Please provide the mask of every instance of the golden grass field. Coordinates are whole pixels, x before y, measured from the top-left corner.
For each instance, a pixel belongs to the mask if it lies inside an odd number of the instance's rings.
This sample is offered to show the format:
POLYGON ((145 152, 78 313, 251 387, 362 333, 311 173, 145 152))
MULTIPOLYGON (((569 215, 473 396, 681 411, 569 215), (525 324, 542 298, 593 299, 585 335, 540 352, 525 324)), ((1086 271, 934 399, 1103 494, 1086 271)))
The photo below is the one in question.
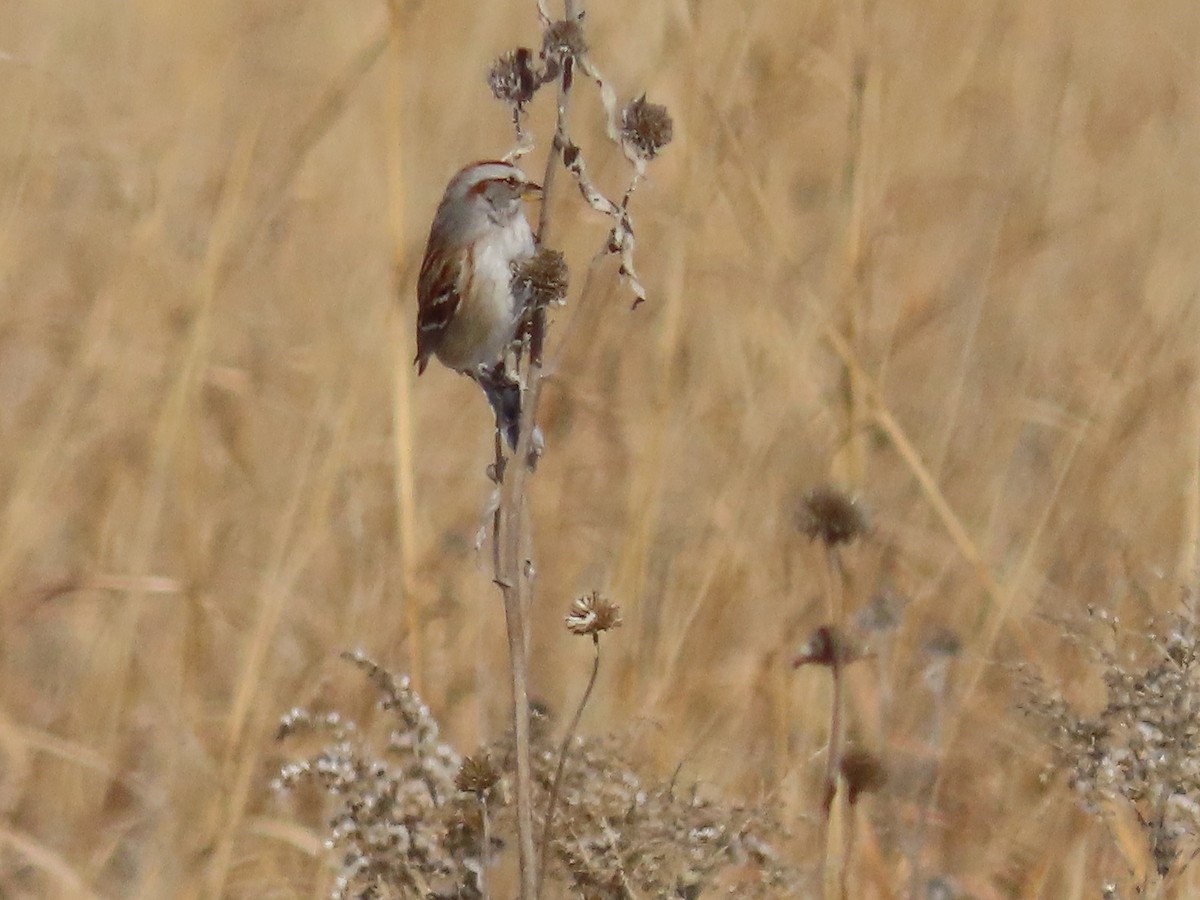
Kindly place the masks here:
MULTIPOLYGON (((587 27, 594 58, 626 99, 644 91, 673 112, 676 136, 634 198, 639 270, 651 299, 634 313, 611 260, 598 265, 599 291, 557 313, 543 422, 549 450, 531 484, 537 568, 533 692, 561 712, 578 700, 592 650, 561 627, 570 599, 598 587, 622 605, 626 627, 605 638, 602 677, 581 729, 628 732, 647 765, 728 797, 776 796, 796 827, 785 851, 810 866, 828 709, 828 678, 788 662, 825 613, 824 555, 793 526, 799 497, 824 481, 849 486, 872 511, 872 534, 845 553, 853 610, 884 589, 911 599, 889 660, 850 672, 851 734, 881 755, 891 776, 857 862, 858 897, 901 896, 913 860, 977 897, 1096 898, 1106 877, 1128 887, 1150 863, 1125 812, 1109 827, 1082 812, 1061 779, 1041 780, 1046 745, 1017 708, 1009 665, 1026 660, 1084 704, 1103 698, 1092 667, 1053 620, 1109 604, 1139 622, 1196 580, 1200 515, 1200 178, 1200 16, 1193 0, 804 3, 591 3, 587 27), (948 629, 960 638, 943 729, 934 739, 927 641, 948 629), (942 761, 924 844, 906 855, 886 849, 915 828, 930 772, 942 761), (891 699, 881 727, 880 683, 891 699)), ((366 716, 373 694, 337 654, 355 646, 414 679, 450 739, 465 751, 504 730, 509 706, 504 620, 486 549, 474 548, 488 498, 489 412, 474 387, 438 366, 418 380, 412 367, 415 280, 428 224, 447 178, 464 162, 506 152, 512 129, 482 77, 498 52, 540 40, 532 0, 401 2, 394 22, 384 4, 7 0, 0 15, 0 898, 322 897, 330 888, 318 810, 299 813, 268 790, 284 751, 271 740, 279 714, 296 704, 335 705, 366 716)), ((607 225, 571 191, 557 192, 553 233, 580 283, 607 225)), ((599 183, 619 193, 628 165, 602 135, 598 103, 581 87, 571 121, 599 183)), ((539 98, 531 172, 542 167, 552 103, 539 98)), ((1198 896, 1200 877, 1190 870, 1171 883, 1170 896, 1198 896)))

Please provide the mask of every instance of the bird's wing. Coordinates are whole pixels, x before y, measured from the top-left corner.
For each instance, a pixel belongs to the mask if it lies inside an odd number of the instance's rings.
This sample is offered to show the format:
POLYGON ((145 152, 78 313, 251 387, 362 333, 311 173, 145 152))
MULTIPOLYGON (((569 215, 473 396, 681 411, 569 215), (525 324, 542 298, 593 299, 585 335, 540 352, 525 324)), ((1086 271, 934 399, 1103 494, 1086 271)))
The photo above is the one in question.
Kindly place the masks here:
POLYGON ((469 251, 444 252, 448 249, 435 233, 430 235, 418 281, 417 354, 415 360, 419 373, 424 371, 430 356, 436 352, 461 303, 461 281, 465 267, 469 271, 469 251))

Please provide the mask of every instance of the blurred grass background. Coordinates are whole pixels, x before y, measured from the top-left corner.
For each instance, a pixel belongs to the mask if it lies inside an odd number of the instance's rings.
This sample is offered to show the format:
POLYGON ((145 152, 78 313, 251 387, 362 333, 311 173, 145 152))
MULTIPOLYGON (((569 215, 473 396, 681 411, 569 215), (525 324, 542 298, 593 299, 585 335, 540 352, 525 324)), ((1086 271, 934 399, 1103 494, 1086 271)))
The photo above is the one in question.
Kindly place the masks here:
MULTIPOLYGON (((631 729, 650 763, 733 797, 776 793, 797 824, 788 852, 810 864, 829 688, 820 673, 790 672, 790 654, 823 617, 822 555, 792 525, 802 491, 826 480, 852 487, 873 510, 874 534, 847 554, 853 609, 883 590, 911 599, 884 679, 893 698, 884 728, 877 679, 867 667, 851 679, 852 734, 879 752, 893 773, 863 884, 902 883, 911 857, 980 896, 1095 896, 1101 872, 1122 879, 1137 843, 1116 852, 1106 830, 1080 814, 1062 784, 1040 782, 1041 744, 1014 707, 1006 663, 1027 658, 1085 697, 1099 698, 1082 656, 1046 618, 1141 596, 1138 615, 1169 605, 1195 576, 1200 513, 1198 57, 1200 16, 1189 0, 1134 5, 1116 0, 728 4, 679 2, 592 4, 587 24, 595 58, 627 99, 644 90, 673 111, 676 137, 635 199, 640 270, 652 300, 634 313, 606 262, 600 292, 556 318, 576 321, 544 403, 548 453, 533 483, 538 575, 533 656, 535 692, 557 711, 571 708, 586 678, 591 649, 560 626, 572 596, 599 587, 624 606, 626 627, 605 641, 605 670, 584 730, 631 729), (946 731, 932 741, 927 640, 947 629, 960 637, 946 731), (905 849, 933 763, 943 761, 925 847, 905 849)), ((462 163, 508 150, 511 128, 482 77, 498 52, 538 38, 529 0, 383 4, 8 0, 0 13, 0 895, 7 897, 314 897, 327 889, 319 836, 269 793, 277 715, 297 702, 368 706, 371 695, 336 656, 354 646, 413 676, 450 736, 464 751, 503 728, 508 704, 502 610, 476 537, 485 520, 488 411, 471 384, 437 367, 418 382, 411 368, 415 277, 431 214, 447 179, 462 163)), ((579 284, 606 226, 568 190, 556 196, 556 231, 579 284)), ((602 139, 598 106, 580 89, 572 125, 601 184, 619 191, 626 166, 602 139)), ((543 98, 532 125, 545 139, 550 112, 543 98)))

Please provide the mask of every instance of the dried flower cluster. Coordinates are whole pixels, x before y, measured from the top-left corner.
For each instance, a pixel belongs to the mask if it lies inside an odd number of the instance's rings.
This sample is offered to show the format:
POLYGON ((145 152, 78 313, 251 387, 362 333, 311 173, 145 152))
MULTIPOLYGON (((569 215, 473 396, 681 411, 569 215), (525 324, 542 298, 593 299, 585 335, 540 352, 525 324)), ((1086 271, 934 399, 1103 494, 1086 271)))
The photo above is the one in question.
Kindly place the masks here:
MULTIPOLYGON (((697 792, 641 777, 624 757, 617 739, 575 738, 562 780, 555 827, 550 846, 553 872, 564 886, 550 896, 577 896, 597 900, 622 900, 634 897, 698 897, 724 883, 724 879, 736 877, 740 892, 747 897, 791 896, 798 882, 798 874, 781 864, 770 841, 785 839, 786 831, 767 808, 742 809, 702 799, 697 792)), ((553 778, 558 753, 548 742, 535 748, 535 780, 543 797, 553 778)))
POLYGON ((1143 652, 1131 654, 1096 650, 1107 691, 1107 705, 1095 716, 1083 716, 1034 673, 1026 671, 1023 709, 1044 724, 1053 751, 1055 768, 1062 770, 1089 810, 1099 812, 1108 801, 1122 799, 1131 803, 1160 877, 1179 870, 1193 857, 1200 828, 1200 630, 1193 612, 1176 615, 1146 637, 1143 652))
POLYGON ((331 895, 336 898, 371 896, 372 892, 389 890, 412 896, 476 896, 481 852, 481 830, 462 827, 472 819, 468 804, 457 792, 455 778, 461 764, 455 750, 439 740, 437 723, 405 678, 398 679, 358 652, 345 657, 364 670, 380 692, 379 707, 394 714, 398 721, 381 752, 371 749, 353 722, 343 720, 337 713, 315 714, 298 709, 286 714, 277 732, 278 739, 293 739, 305 733, 323 736, 325 745, 311 756, 285 764, 272 786, 279 792, 289 792, 309 782, 335 799, 326 844, 341 853, 341 867, 331 895), (448 841, 456 835, 456 847, 448 841))
MULTIPOLYGON (((647 298, 634 264, 635 238, 630 202, 637 186, 645 177, 647 166, 672 139, 674 126, 666 106, 647 102, 645 93, 622 107, 613 88, 590 55, 582 17, 552 20, 543 4, 539 3, 539 16, 542 26, 542 44, 536 60, 531 49, 520 47, 502 54, 492 65, 486 78, 494 96, 511 107, 517 143, 506 158, 517 158, 533 150, 534 140, 524 127, 525 108, 542 86, 556 82, 559 86, 558 112, 547 172, 558 154, 589 206, 608 217, 613 224, 604 245, 608 253, 620 256, 619 274, 634 293, 634 308, 647 298), (596 87, 604 112, 606 136, 619 147, 633 166, 632 178, 620 198, 605 195, 590 178, 582 150, 567 131, 566 109, 577 71, 596 87)), ((538 324, 532 331, 535 361, 541 344, 541 313, 534 314, 538 324)), ((547 219, 544 205, 542 225, 547 219)))
POLYGON ((527 47, 518 47, 504 53, 494 61, 487 74, 487 84, 496 98, 521 112, 542 86, 555 80, 569 65, 571 61, 587 53, 587 48, 583 30, 578 21, 562 20, 547 25, 543 33, 543 44, 536 62, 532 50, 527 47))
MULTIPOLYGON (((515 748, 511 733, 463 759, 436 739, 437 725, 407 683, 358 654, 349 657, 367 673, 381 694, 379 706, 397 716, 396 728, 383 749, 373 748, 355 725, 334 713, 320 715, 293 709, 280 724, 280 739, 299 740, 305 733, 323 738, 325 745, 313 756, 284 765, 274 787, 289 793, 307 782, 325 791, 334 802, 326 844, 342 855, 333 897, 480 898, 483 871, 491 854, 515 847, 515 813, 506 799, 515 773, 515 748), (478 802, 486 797, 494 836, 484 854, 485 825, 478 802)), ((550 844, 545 896, 577 896, 602 900, 633 897, 696 897, 735 880, 744 898, 794 896, 801 883, 798 873, 781 863, 772 842, 786 839, 786 832, 769 807, 742 808, 702 799, 697 790, 642 777, 625 757, 618 739, 575 738, 563 774, 550 844)), ((535 729, 532 756, 536 811, 545 811, 560 752, 547 728, 535 729)))
POLYGON ((866 512, 857 500, 842 490, 828 486, 822 486, 808 492, 803 498, 797 519, 797 525, 801 532, 813 540, 820 539, 829 547, 851 543, 868 530, 868 520, 866 512))

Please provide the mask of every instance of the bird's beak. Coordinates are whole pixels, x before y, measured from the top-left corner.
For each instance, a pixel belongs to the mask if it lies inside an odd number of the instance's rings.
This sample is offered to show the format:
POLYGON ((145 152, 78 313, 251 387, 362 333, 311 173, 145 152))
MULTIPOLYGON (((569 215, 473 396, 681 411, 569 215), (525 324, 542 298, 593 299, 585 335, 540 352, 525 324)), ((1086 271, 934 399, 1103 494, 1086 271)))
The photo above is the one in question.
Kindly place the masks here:
POLYGON ((542 197, 543 189, 541 185, 533 182, 527 182, 524 187, 521 195, 523 199, 542 197))

